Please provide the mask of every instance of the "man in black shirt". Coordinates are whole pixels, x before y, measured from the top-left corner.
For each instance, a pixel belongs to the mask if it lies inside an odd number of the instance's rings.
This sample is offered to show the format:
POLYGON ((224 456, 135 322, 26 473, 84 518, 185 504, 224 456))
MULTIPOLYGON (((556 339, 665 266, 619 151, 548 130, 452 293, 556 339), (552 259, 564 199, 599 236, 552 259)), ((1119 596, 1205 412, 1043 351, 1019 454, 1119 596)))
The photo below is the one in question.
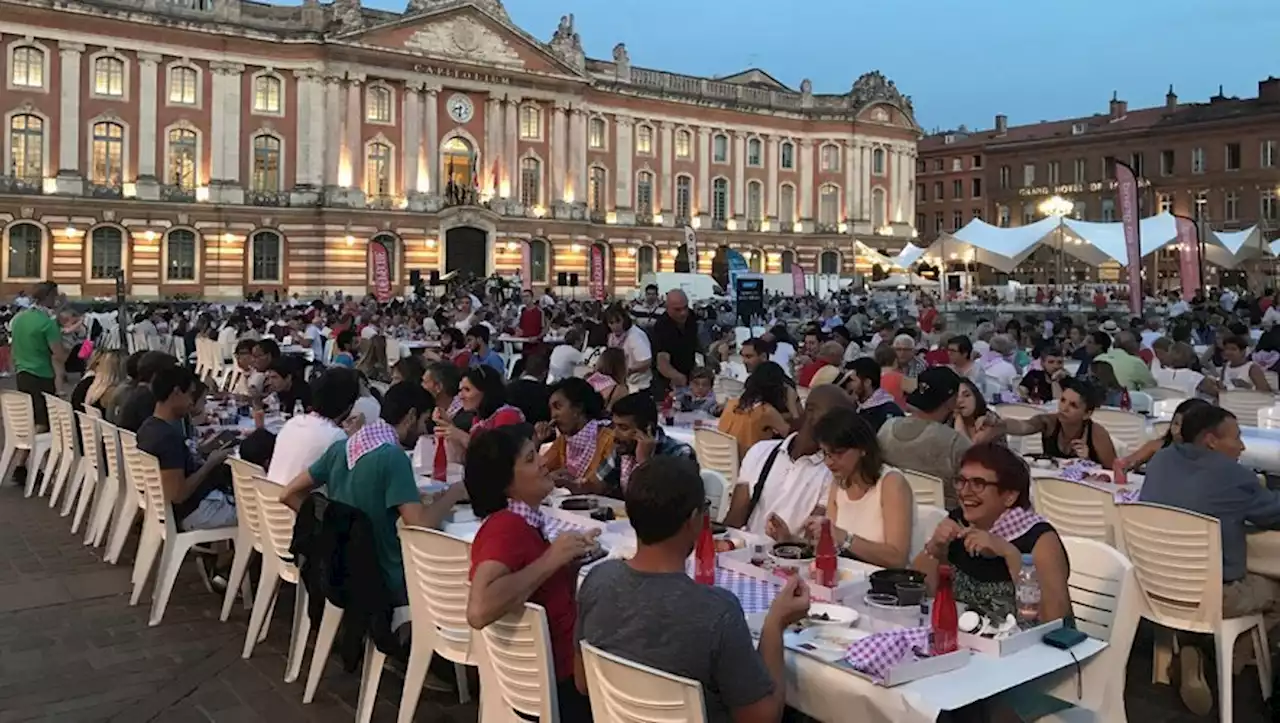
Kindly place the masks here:
POLYGON ((178 364, 178 359, 166 353, 157 351, 147 351, 138 359, 136 385, 126 394, 118 394, 119 403, 116 408, 114 422, 123 429, 137 432, 145 420, 152 414, 156 400, 149 385, 159 371, 172 368, 178 364))
POLYGON ((507 385, 507 403, 520 409, 524 415, 526 422, 533 424, 550 421, 549 400, 550 390, 546 382, 548 374, 548 357, 542 352, 524 356, 524 366, 522 375, 507 385))
POLYGON ((196 382, 193 372, 183 367, 172 366, 157 372, 151 382, 151 392, 156 400, 153 415, 146 419, 137 431, 138 448, 156 458, 159 463, 161 483, 166 501, 172 505, 174 514, 183 529, 210 529, 236 525, 236 510, 231 493, 230 470, 223 464, 229 455, 228 447, 213 451, 201 466, 194 457, 181 428, 182 421, 190 411, 196 382))
POLYGON ((858 412, 877 433, 886 420, 895 417, 901 417, 905 414, 889 394, 880 388, 881 367, 871 357, 858 357, 846 364, 848 371, 841 384, 858 403, 858 412))
POLYGON ((651 338, 654 363, 654 373, 651 387, 654 399, 660 402, 668 392, 688 386, 689 376, 696 365, 695 356, 700 350, 697 319, 690 309, 687 295, 681 290, 671 290, 666 295, 666 312, 659 316, 653 327, 651 338))

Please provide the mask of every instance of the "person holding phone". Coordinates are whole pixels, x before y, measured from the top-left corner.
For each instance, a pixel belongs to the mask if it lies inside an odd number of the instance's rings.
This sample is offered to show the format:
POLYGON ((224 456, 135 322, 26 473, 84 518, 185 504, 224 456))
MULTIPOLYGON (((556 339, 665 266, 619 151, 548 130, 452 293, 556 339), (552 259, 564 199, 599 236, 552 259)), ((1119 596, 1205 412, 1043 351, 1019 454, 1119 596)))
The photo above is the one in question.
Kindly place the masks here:
POLYGON ((577 491, 604 494, 621 499, 633 470, 640 464, 656 456, 670 456, 696 459, 693 448, 666 435, 658 423, 658 410, 652 395, 644 392, 638 392, 623 397, 615 402, 612 408, 612 426, 614 434, 614 452, 605 458, 598 468, 594 479, 582 483, 577 491))

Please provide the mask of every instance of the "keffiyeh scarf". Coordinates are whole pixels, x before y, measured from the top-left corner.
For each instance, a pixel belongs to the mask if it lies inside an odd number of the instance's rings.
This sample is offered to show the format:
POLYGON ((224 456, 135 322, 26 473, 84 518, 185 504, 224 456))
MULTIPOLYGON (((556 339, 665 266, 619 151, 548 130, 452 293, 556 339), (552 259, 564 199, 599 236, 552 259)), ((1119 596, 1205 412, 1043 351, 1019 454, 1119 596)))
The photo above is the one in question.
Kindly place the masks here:
POLYGON ((1041 522, 1046 522, 1045 518, 1029 509, 1016 507, 1008 509, 998 518, 989 531, 993 535, 1010 542, 1024 535, 1035 525, 1041 522))
POLYGON ((882 388, 876 388, 867 400, 859 404, 858 409, 860 411, 880 406, 887 403, 894 403, 893 396, 882 388))
POLYGON ((546 531, 548 520, 541 510, 530 506, 526 503, 518 500, 508 499, 507 505, 507 509, 517 515, 522 519, 531 527, 538 531, 544 539, 548 536, 546 531))
POLYGON ((348 470, 353 468, 362 456, 384 445, 392 445, 399 446, 399 438, 395 428, 379 417, 364 424, 347 442, 346 449, 348 470))
POLYGON ((566 436, 565 468, 576 478, 582 477, 587 472, 587 466, 590 462, 596 450, 599 431, 606 423, 602 420, 592 420, 575 434, 566 436))

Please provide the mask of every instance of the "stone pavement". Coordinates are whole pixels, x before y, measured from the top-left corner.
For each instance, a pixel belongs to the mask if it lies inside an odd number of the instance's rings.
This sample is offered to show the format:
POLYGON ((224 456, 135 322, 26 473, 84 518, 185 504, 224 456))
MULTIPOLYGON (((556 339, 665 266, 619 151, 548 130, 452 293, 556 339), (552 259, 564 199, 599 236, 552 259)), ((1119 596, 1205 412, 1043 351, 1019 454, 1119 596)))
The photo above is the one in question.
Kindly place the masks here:
MULTIPOLYGON (((291 602, 286 595, 278 605, 271 633, 246 662, 240 656, 249 613, 239 604, 226 624, 217 620, 221 599, 207 593, 190 563, 184 569, 161 626, 148 628, 149 601, 132 608, 128 604, 135 534, 117 567, 103 564, 99 551, 86 548, 45 500, 23 499, 19 487, 0 487, 0 723, 32 720, 141 723, 232 722, 353 721, 360 679, 331 661, 313 705, 301 705, 303 682, 283 683, 291 602)), ((1183 708, 1173 687, 1150 685, 1150 634, 1144 627, 1135 643, 1127 678, 1128 718, 1143 723, 1180 723, 1218 718, 1197 719, 1183 708)), ((454 697, 423 691, 415 720, 437 723, 475 723, 476 707, 459 705, 454 697)), ((1267 722, 1253 668, 1235 679, 1236 721, 1267 722)), ((403 679, 389 670, 383 674, 374 721, 395 721, 403 679)))

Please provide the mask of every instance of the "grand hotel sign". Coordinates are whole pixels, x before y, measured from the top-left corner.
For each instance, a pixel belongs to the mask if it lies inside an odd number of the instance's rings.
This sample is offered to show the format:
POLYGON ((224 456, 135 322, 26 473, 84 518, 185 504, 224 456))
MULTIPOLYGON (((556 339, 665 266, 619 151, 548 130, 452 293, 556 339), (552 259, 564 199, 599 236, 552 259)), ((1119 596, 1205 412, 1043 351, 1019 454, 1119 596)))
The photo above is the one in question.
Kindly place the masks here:
MULTIPOLYGON (((1019 195, 1024 197, 1058 195, 1073 195, 1085 193, 1096 193, 1104 191, 1115 191, 1118 185, 1115 180, 1084 183, 1062 184, 1051 186, 1044 186, 1026 187, 1019 189, 1019 195)), ((1150 187, 1150 181, 1144 178, 1138 178, 1138 186, 1141 188, 1150 187)))

